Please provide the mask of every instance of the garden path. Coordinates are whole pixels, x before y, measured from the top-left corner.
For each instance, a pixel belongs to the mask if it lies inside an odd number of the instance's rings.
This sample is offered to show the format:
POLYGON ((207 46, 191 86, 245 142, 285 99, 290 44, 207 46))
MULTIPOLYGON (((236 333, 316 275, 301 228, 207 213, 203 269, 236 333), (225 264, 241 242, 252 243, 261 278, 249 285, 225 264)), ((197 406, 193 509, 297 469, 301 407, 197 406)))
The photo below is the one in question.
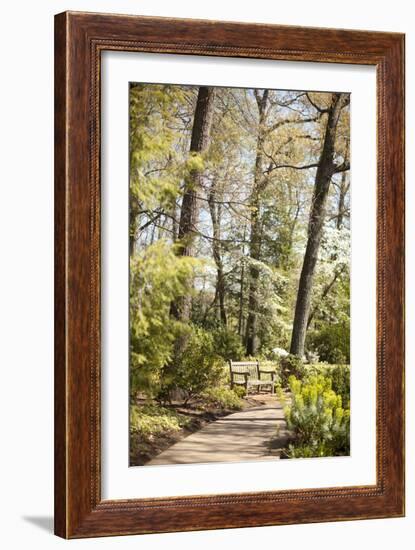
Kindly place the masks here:
POLYGON ((261 395, 255 397, 259 404, 252 407, 229 415, 206 425, 200 430, 179 441, 146 464, 148 465, 199 463, 262 460, 279 459, 281 450, 286 444, 288 433, 281 404, 275 396, 267 396, 261 395))

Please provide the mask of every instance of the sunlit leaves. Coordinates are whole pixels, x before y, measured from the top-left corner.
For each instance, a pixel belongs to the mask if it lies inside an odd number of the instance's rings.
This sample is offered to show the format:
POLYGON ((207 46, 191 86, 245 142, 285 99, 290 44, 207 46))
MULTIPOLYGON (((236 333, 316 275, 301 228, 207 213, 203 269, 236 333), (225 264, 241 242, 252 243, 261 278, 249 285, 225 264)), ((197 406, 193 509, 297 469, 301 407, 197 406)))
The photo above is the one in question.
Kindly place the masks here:
POLYGON ((195 271, 200 267, 200 261, 193 258, 176 256, 172 246, 161 240, 151 245, 143 251, 132 258, 130 264, 130 320, 131 342, 131 374, 133 387, 150 387, 157 384, 161 369, 171 359, 175 337, 180 329, 180 324, 170 316, 170 305, 173 300, 192 291, 189 284, 195 271))

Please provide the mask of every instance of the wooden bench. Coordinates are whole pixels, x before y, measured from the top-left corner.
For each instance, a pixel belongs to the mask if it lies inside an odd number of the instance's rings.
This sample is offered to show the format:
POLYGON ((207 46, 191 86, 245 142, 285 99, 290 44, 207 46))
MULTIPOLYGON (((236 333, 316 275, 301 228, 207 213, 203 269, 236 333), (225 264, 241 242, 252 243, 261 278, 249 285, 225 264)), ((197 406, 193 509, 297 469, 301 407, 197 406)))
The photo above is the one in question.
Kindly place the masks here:
POLYGON ((275 372, 268 370, 261 370, 259 361, 250 361, 240 362, 229 360, 230 372, 230 383, 232 388, 236 385, 244 386, 247 392, 252 388, 256 388, 258 393, 262 387, 269 387, 272 395, 275 390, 275 372))

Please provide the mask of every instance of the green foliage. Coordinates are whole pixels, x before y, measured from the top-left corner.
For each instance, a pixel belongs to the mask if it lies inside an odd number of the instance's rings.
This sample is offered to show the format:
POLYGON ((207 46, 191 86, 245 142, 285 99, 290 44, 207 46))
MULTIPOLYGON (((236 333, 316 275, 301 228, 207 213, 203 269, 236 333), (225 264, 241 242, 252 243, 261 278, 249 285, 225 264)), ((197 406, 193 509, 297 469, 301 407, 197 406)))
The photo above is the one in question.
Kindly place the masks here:
POLYGON ((328 323, 321 324, 318 329, 308 333, 306 344, 308 348, 317 352, 321 361, 325 361, 333 364, 350 363, 350 321, 346 320, 342 322, 334 324, 328 323))
POLYGON ((185 338, 186 344, 174 358, 174 365, 168 367, 170 374, 164 377, 164 382, 168 384, 164 391, 170 391, 174 389, 180 389, 185 395, 185 403, 191 398, 200 395, 206 390, 219 384, 223 376, 223 359, 216 353, 212 334, 199 327, 193 326, 189 326, 188 333, 185 338))
POLYGON ((240 398, 242 398, 246 396, 246 391, 245 387, 238 385, 237 385, 231 390, 240 398))
POLYGON ((183 139, 182 135, 174 129, 174 115, 186 101, 186 93, 183 88, 166 85, 133 85, 130 89, 130 188, 132 203, 138 202, 142 207, 151 208, 170 205, 178 195, 180 182, 185 165, 184 161, 176 155, 177 144, 183 139))
POLYGON ((313 375, 303 382, 291 376, 289 380, 292 401, 290 406, 285 407, 285 411, 288 427, 294 432, 296 440, 289 448, 289 457, 329 456, 348 455, 350 448, 350 410, 342 407, 342 398, 333 391, 331 379, 320 375, 313 375))
POLYGON ((332 380, 332 387, 335 392, 342 397, 342 403, 344 408, 350 408, 350 365, 334 365, 331 369, 330 376, 332 380))
POLYGON ((315 375, 322 375, 331 379, 332 383, 332 388, 334 392, 342 397, 342 403, 344 408, 350 408, 350 365, 330 365, 326 363, 319 363, 317 364, 306 367, 306 380, 315 375))
POLYGON ((313 325, 318 330, 328 324, 338 324, 348 320, 350 316, 350 273, 349 269, 350 253, 350 229, 343 226, 339 229, 332 226, 328 220, 325 225, 319 252, 319 258, 313 284, 312 299, 313 325))
POLYGON ((189 418, 170 409, 151 404, 141 405, 143 406, 133 405, 130 408, 130 428, 133 433, 137 433, 142 441, 150 441, 153 437, 178 431, 189 423, 189 418))
POLYGON ((289 379, 292 375, 293 377, 301 379, 305 376, 306 372, 306 368, 301 358, 293 354, 289 354, 288 356, 282 357, 280 361, 281 383, 285 388, 289 383, 289 379))
POLYGON ((157 392, 160 382, 160 375, 164 365, 171 360, 175 338, 183 328, 175 319, 170 316, 170 304, 175 298, 189 292, 189 279, 199 262, 192 258, 176 256, 172 247, 164 241, 158 241, 133 257, 130 263, 130 321, 131 389, 133 393, 138 390, 144 391, 150 396, 157 392))
POLYGON ((224 327, 221 327, 213 331, 214 348, 216 353, 226 361, 233 360, 237 361, 243 358, 245 351, 239 335, 233 331, 224 327))
MULTIPOLYGON (((240 410, 243 405, 242 396, 238 395, 239 391, 235 391, 236 388, 231 390, 226 386, 219 386, 206 389, 201 395, 202 400, 210 407, 213 406, 221 409, 230 410, 240 410)), ((243 388, 237 388, 243 390, 243 393, 245 393, 243 388)))
POLYGON ((285 274, 280 270, 263 261, 255 260, 251 258, 245 258, 246 267, 258 269, 259 277, 257 285, 257 334, 260 344, 259 353, 269 353, 269 350, 276 346, 285 346, 288 342, 288 336, 290 329, 290 324, 286 322, 284 317, 287 313, 287 309, 284 303, 286 296, 288 285, 288 280, 285 274))
POLYGON ((204 163, 203 159, 201 155, 194 152, 192 152, 189 156, 187 160, 185 165, 186 169, 189 173, 195 171, 202 171, 204 167, 204 163))

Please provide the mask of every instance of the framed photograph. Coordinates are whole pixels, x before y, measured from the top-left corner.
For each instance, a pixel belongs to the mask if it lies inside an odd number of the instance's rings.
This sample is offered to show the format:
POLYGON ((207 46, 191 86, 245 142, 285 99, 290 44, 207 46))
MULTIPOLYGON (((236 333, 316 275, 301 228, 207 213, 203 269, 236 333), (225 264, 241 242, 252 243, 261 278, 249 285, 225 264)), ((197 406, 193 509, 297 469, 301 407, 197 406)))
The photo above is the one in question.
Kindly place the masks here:
POLYGON ((55 534, 71 538, 404 516, 404 34, 67 12, 55 17, 55 534))

